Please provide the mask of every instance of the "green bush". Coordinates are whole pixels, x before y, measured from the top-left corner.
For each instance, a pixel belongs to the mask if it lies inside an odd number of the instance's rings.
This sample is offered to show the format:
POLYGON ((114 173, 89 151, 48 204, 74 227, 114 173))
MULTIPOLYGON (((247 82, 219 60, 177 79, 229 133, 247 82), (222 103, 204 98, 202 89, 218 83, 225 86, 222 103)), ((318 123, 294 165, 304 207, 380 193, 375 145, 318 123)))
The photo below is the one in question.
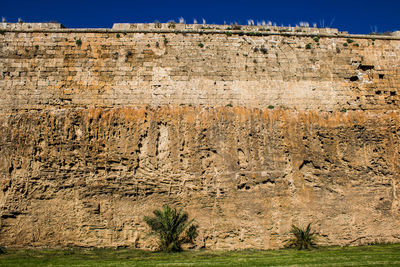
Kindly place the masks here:
POLYGON ((305 48, 307 49, 311 49, 311 43, 308 43, 305 48))
POLYGON ((201 49, 202 47, 203 49, 204 45, 203 43, 199 43, 198 45, 201 49))
POLYGON ((81 39, 77 39, 76 41, 76 45, 81 46, 82 44, 82 43, 81 39))
POLYGON ((172 208, 167 205, 164 205, 161 210, 157 209, 153 211, 154 217, 145 216, 144 220, 149 226, 152 230, 150 234, 158 236, 159 240, 159 244, 160 250, 167 252, 177 252, 182 250, 182 245, 188 243, 193 244, 195 239, 198 235, 197 230, 198 226, 193 224, 193 220, 188 220, 188 214, 180 209, 172 208))
POLYGON ((290 232, 292 234, 292 238, 289 239, 285 245, 285 247, 290 248, 295 248, 299 250, 305 249, 309 249, 317 247, 316 242, 316 234, 315 232, 311 232, 311 224, 310 222, 306 228, 302 227, 300 228, 294 225, 292 225, 290 232))

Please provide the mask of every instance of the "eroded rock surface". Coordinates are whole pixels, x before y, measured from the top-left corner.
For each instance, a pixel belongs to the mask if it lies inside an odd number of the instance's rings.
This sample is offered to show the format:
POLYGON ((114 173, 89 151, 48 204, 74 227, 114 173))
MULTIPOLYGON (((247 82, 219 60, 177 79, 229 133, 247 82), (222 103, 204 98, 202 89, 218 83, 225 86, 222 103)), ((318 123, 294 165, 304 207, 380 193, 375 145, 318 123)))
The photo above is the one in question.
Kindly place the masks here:
POLYGON ((1 176, 0 205, 2 209, 2 244, 9 246, 54 246, 58 245, 105 246, 135 245, 139 247, 152 247, 152 241, 146 238, 143 216, 165 203, 182 207, 194 217, 201 227, 197 245, 215 249, 260 248, 276 248, 281 246, 292 223, 303 225, 311 221, 320 234, 319 241, 323 244, 354 244, 378 240, 396 242, 400 240, 399 172, 400 154, 400 118, 398 112, 373 113, 360 111, 331 113, 283 111, 225 107, 221 108, 166 107, 155 109, 143 107, 135 109, 95 109, 36 111, 2 117, 0 123, 1 146, 0 163, 1 176))

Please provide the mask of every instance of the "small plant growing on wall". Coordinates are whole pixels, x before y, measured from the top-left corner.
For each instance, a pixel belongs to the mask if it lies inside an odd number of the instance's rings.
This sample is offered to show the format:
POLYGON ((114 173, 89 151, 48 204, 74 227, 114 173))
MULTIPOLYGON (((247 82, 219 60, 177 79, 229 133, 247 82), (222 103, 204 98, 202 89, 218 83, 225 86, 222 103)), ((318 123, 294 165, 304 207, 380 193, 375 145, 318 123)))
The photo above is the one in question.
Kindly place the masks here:
POLYGON ((304 47, 307 49, 311 49, 312 46, 311 43, 309 43, 304 47))
POLYGON ((199 43, 198 45, 201 49, 202 47, 203 49, 204 45, 203 43, 199 43))
POLYGON ((264 54, 266 54, 268 52, 266 48, 263 46, 260 48, 260 51, 264 54))
POLYGON ((160 250, 167 252, 177 252, 182 250, 182 245, 189 243, 193 244, 198 234, 197 230, 198 226, 193 224, 193 220, 188 220, 188 213, 182 211, 182 209, 177 210, 176 208, 172 208, 167 205, 163 205, 162 209, 157 209, 153 211, 154 217, 145 216, 144 220, 151 229, 150 234, 156 235, 159 240, 159 246, 160 250))
POLYGON ((173 29, 176 27, 176 22, 172 21, 171 20, 168 24, 168 28, 173 29))
POLYGON ((82 44, 82 42, 80 38, 75 41, 77 46, 81 46, 82 44))
POLYGON ((118 32, 116 35, 117 38, 120 38, 120 34, 118 32))
POLYGON ((346 43, 344 43, 343 46, 346 47, 349 45, 346 43))
POLYGON ((355 41, 351 39, 347 39, 347 43, 349 43, 349 44, 354 42, 355 41))
POLYGON ((154 21, 155 27, 156 28, 161 28, 162 27, 161 23, 157 20, 154 21))

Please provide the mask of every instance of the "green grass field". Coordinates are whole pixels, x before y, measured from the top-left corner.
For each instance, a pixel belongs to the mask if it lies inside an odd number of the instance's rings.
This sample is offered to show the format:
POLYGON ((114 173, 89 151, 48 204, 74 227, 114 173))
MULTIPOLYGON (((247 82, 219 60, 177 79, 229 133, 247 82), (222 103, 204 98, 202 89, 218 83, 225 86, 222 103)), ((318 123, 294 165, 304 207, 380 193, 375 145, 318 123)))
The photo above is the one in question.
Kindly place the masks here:
POLYGON ((0 266, 400 266, 400 244, 392 244, 388 245, 375 245, 355 247, 328 247, 307 251, 299 251, 290 249, 261 251, 253 250, 221 252, 222 251, 187 251, 180 253, 165 254, 165 253, 125 249, 83 249, 53 250, 47 249, 13 250, 9 249, 7 254, 0 256, 0 266))

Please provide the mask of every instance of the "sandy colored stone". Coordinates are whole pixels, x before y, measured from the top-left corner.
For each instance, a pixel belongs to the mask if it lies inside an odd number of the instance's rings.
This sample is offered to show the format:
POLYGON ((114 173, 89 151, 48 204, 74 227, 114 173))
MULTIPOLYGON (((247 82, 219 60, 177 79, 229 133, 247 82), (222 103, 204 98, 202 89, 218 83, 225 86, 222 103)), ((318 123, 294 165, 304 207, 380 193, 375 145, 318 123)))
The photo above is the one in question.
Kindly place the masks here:
POLYGON ((354 245, 378 241, 400 242, 400 206, 399 202, 400 170, 400 126, 399 105, 400 83, 400 40, 381 37, 351 36, 332 30, 307 29, 295 36, 286 34, 258 36, 235 33, 230 35, 217 32, 199 33, 189 31, 200 27, 179 25, 180 32, 167 31, 169 26, 161 25, 161 31, 148 31, 153 25, 116 25, 114 30, 120 31, 59 29, 58 25, 1 25, 0 44, 0 245, 13 247, 74 246, 130 246, 155 249, 154 240, 147 238, 143 217, 164 204, 182 207, 199 223, 200 233, 195 246, 213 249, 280 248, 287 238, 291 224, 302 225, 310 223, 319 234, 318 243, 325 245, 354 245), (310 33, 321 34, 318 43, 310 33), (138 30, 124 33, 123 29, 138 30))
POLYGON ((6 31, 0 34, 0 92, 0 113, 19 111, 62 108, 97 107, 136 107, 144 104, 153 106, 190 104, 210 107, 232 105, 253 108, 265 108, 271 105, 283 109, 332 111, 349 110, 388 110, 399 109, 400 81, 399 75, 400 39, 381 40, 382 36, 362 36, 352 39, 347 35, 323 35, 316 41, 319 34, 304 36, 271 35, 267 36, 250 36, 241 34, 153 32, 96 32, 61 29, 56 32, 25 31, 21 32, 6 31), (307 44, 311 44, 311 49, 306 48, 307 44), (80 39, 81 45, 76 44, 80 39))
POLYGON ((398 112, 349 112, 345 113, 305 112, 235 108, 162 107, 155 109, 92 109, 49 111, 34 111, 2 118, 0 132, 3 137, 0 161, 2 187, 0 193, 0 204, 2 208, 2 244, 9 246, 121 246, 134 244, 137 237, 137 247, 151 247, 151 243, 145 237, 146 228, 142 216, 165 203, 185 208, 201 226, 197 245, 214 249, 281 248, 291 224, 305 224, 311 222, 320 235, 319 242, 326 245, 347 245, 376 241, 398 242, 400 238, 399 217, 399 147, 400 118, 398 112))

